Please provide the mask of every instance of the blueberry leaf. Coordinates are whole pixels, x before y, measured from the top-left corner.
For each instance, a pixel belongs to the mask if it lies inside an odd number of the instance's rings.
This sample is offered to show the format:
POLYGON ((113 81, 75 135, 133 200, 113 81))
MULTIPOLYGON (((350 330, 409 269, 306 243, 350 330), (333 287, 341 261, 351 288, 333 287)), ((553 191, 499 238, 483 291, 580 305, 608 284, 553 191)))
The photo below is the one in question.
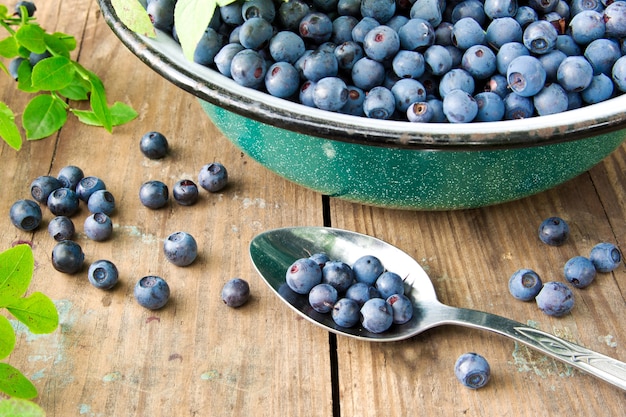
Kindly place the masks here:
POLYGON ((31 247, 26 244, 21 244, 0 253, 0 307, 6 306, 16 299, 23 296, 26 292, 31 281, 34 269, 34 259, 31 247))
POLYGON ((7 58, 12 58, 18 55, 18 46, 16 41, 14 37, 8 37, 0 41, 0 56, 7 58))
POLYGON ((38 54, 46 52, 46 44, 44 39, 45 31, 39 26, 35 24, 25 24, 18 29, 15 34, 15 38, 17 42, 31 51, 38 54))
POLYGON ((77 44, 76 39, 72 36, 64 34, 65 33, 56 32, 52 34, 45 33, 44 40, 48 50, 54 55, 59 55, 69 57, 69 52, 77 48, 77 44))
POLYGON ((0 417, 18 416, 23 417, 45 417, 45 412, 39 405, 34 402, 18 398, 8 398, 0 401, 0 417))
POLYGON ((59 321, 58 312, 53 302, 47 296, 40 292, 35 292, 27 297, 15 299, 10 305, 6 306, 7 310, 17 319, 22 323, 27 326, 30 331, 35 334, 39 334, 50 333, 56 329, 59 321))
POLYGON ((60 95, 67 98, 71 100, 80 101, 87 100, 89 97, 89 93, 91 88, 90 84, 79 76, 75 74, 73 81, 67 86, 57 91, 60 95))
POLYGON ((100 122, 100 125, 110 132, 111 132, 113 123, 110 111, 107 102, 105 90, 101 80, 97 76, 93 75, 90 78, 91 85, 90 106, 100 122))
MULTIPOLYGON (((31 399, 37 396, 37 391, 35 386, 17 369, 6 363, 0 363, 0 391, 1 391, 13 397, 25 399, 31 399)), ((20 416, 23 414, 15 414, 20 416)))
POLYGON ((64 102, 57 98, 51 95, 37 95, 27 105, 22 116, 22 123, 26 133, 27 139, 32 140, 41 139, 50 136, 61 128, 65 123, 67 119, 67 113, 64 102))
POLYGON ((189 60, 193 61, 193 56, 197 45, 212 18, 217 6, 216 0, 177 0, 174 12, 174 19, 178 37, 184 54, 189 60))
POLYGON ((75 68, 70 59, 63 56, 55 56, 45 59, 39 62, 33 67, 31 81, 33 87, 42 90, 52 91, 62 89, 68 86, 72 82, 75 72, 75 68))
POLYGON ((13 350, 15 346, 16 341, 15 334, 13 327, 9 321, 5 316, 0 315, 0 359, 6 358, 13 350))
POLYGON ((15 121, 14 115, 11 109, 4 103, 0 102, 0 137, 10 146, 17 151, 21 148, 22 142, 21 135, 15 121))
POLYGON ((142 35, 154 38, 156 36, 154 28, 146 11, 139 1, 135 0, 112 0, 111 3, 121 21, 130 29, 134 32, 142 35))
POLYGON ((32 67, 28 59, 24 59, 21 63, 18 68, 18 89, 25 92, 29 93, 33 93, 39 91, 39 90, 32 86, 31 78, 32 76, 32 67))
MULTIPOLYGON (((120 102, 115 102, 110 108, 112 126, 116 126, 124 124, 136 118, 138 114, 132 107, 120 102)), ((71 109, 71 112, 84 124, 95 126, 103 126, 96 114, 92 111, 81 110, 75 109, 71 109)))

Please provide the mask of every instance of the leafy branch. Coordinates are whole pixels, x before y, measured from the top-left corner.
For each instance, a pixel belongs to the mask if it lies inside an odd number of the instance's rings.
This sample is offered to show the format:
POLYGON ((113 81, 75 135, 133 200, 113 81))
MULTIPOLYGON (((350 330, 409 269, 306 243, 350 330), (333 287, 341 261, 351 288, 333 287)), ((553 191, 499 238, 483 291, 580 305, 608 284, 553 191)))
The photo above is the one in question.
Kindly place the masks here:
MULTIPOLYGON (((25 6, 21 6, 18 13, 11 14, 6 6, 0 4, 0 25, 9 35, 0 41, 0 56, 10 61, 8 65, 0 61, 0 69, 17 81, 17 88, 27 93, 36 94, 27 104, 22 114, 22 126, 28 140, 35 140, 47 137, 58 131, 67 121, 68 113, 73 113, 82 123, 103 127, 111 133, 113 127, 132 121, 138 114, 132 107, 120 102, 108 106, 104 85, 98 76, 70 58, 70 54, 77 46, 76 39, 72 36, 60 32, 48 33, 29 14, 25 6), (74 109, 68 104, 70 100, 79 101, 89 100, 90 110, 74 109)), ((0 102, 0 135, 13 149, 20 150, 22 143, 22 136, 15 119, 15 114, 7 104, 0 102)))
MULTIPOLYGON (((44 294, 37 292, 25 295, 30 284, 34 269, 34 259, 30 245, 22 244, 0 253, 0 307, 5 309, 34 334, 52 333, 58 326, 59 320, 56 308, 52 301, 44 294)), ((5 362, 0 362, 0 391, 12 397, 19 399, 31 399, 37 396, 37 390, 30 380, 26 377, 16 368, 5 362)), ((0 360, 7 358, 15 348, 16 340, 15 332, 11 323, 5 315, 0 315, 0 360)), ((36 410, 36 407, 31 407, 18 401, 8 402, 0 401, 0 416, 9 415, 37 415, 36 413, 28 414, 2 414, 14 407, 36 410)))

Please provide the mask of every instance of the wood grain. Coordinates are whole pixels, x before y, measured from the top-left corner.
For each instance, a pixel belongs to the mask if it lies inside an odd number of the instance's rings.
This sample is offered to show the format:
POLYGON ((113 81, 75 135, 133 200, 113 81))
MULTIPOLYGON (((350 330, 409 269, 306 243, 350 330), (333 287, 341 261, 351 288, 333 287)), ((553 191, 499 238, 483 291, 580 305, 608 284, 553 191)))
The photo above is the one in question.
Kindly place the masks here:
MULTIPOLYGON (((576 305, 571 315, 558 319, 543 315, 534 304, 515 301, 507 293, 508 276, 521 267, 534 268, 545 281, 562 280, 562 266, 569 257, 587 253, 599 241, 626 243, 626 147, 622 147, 590 171, 554 189, 523 200, 481 209, 447 212, 411 212, 368 207, 321 196, 277 177, 240 152, 208 121, 196 99, 160 78, 121 45, 101 18, 95 1, 65 0, 38 4, 38 19, 46 29, 70 32, 81 42, 73 57, 102 77, 111 100, 128 102, 141 113, 137 120, 108 133, 71 120, 57 136, 25 144, 19 153, 0 143, 0 212, 0 241, 3 249, 23 240, 32 243, 37 265, 32 290, 43 291, 56 301, 62 324, 52 335, 34 336, 18 327, 18 347, 7 360, 32 379, 41 393, 36 400, 51 416, 371 416, 375 415, 482 416, 622 416, 626 398, 623 392, 497 335, 458 327, 440 327, 398 344, 368 343, 333 336, 299 318, 276 298, 258 277, 248 258, 248 244, 254 235, 266 229, 292 225, 321 225, 325 224, 373 235, 404 249, 426 268, 443 303, 487 311, 538 327, 605 354, 626 360, 626 268, 600 275, 589 289, 575 291, 576 305), (82 232, 85 207, 74 218, 87 263, 103 258, 116 262, 122 281, 113 291, 99 291, 88 284, 85 270, 73 277, 56 272, 49 262, 54 243, 44 230, 52 215, 46 212, 42 230, 24 234, 10 224, 7 213, 14 200, 29 197, 28 184, 39 175, 52 174, 70 163, 82 167, 86 174, 102 177, 119 205, 113 216, 114 237, 106 242, 90 242, 82 232), (171 184, 182 178, 195 179, 201 166, 211 161, 221 161, 229 170, 230 186, 218 194, 202 193, 199 203, 189 208, 172 203, 162 210, 151 211, 140 205, 137 193, 142 182, 155 179, 171 184), (486 388, 474 391, 463 388, 453 376, 455 358, 467 351, 477 351, 489 359, 494 377, 486 388), (160 274, 171 284, 173 297, 164 310, 148 311, 133 302, 133 283, 146 274, 160 274), (167 263, 162 255, 162 240, 177 229, 189 232, 197 238, 201 254, 194 264, 183 269, 167 263), (571 224, 572 238, 561 248, 546 247, 536 237, 536 228, 545 217, 559 214, 571 224), (220 300, 221 285, 234 276, 249 280, 253 299, 241 309, 228 309, 220 300), (167 135, 173 152, 165 159, 151 162, 139 153, 138 139, 152 129, 167 135)), ((19 110, 29 97, 17 93, 7 77, 1 79, 0 99, 19 110)))

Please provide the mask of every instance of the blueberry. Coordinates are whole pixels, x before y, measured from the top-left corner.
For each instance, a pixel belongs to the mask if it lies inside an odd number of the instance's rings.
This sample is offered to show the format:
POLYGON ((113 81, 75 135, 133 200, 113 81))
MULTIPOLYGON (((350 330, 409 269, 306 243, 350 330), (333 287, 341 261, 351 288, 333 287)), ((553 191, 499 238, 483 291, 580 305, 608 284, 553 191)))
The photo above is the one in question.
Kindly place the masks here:
POLYGON ((614 85, 609 76, 601 73, 592 77, 590 85, 580 93, 583 101, 588 104, 594 104, 608 99, 612 97, 614 85))
POLYGON ((395 104, 396 110, 402 113, 405 113, 410 105, 416 102, 421 102, 426 100, 426 91, 423 85, 417 80, 410 78, 399 79, 392 87, 391 90, 395 99, 395 104))
POLYGON ((392 69, 397 76, 401 78, 412 78, 416 79, 423 75, 425 70, 425 59, 423 54, 415 51, 400 50, 394 57, 392 61, 392 69))
POLYGON ((508 64, 506 76, 512 91, 524 97, 530 97, 538 93, 544 86, 546 79, 546 72, 538 58, 528 55, 523 55, 515 58, 508 64))
POLYGON ((395 0, 362 0, 360 9, 362 17, 370 17, 375 19, 381 23, 386 23, 395 14, 396 8, 396 4, 395 0))
POLYGON ((379 291, 374 287, 370 284, 363 282, 355 282, 346 290, 345 297, 353 300, 357 302, 360 307, 368 300, 374 298, 382 298, 379 291))
POLYGON ((455 375, 460 382, 465 386, 472 389, 478 389, 484 387, 488 382, 490 378, 490 367, 486 359, 477 353, 469 352, 460 356, 455 363, 454 370, 455 375))
POLYGON ((569 226, 566 221, 558 217, 549 217, 542 221, 538 230, 538 234, 541 241, 552 246, 559 246, 565 243, 569 236, 570 231, 569 226))
POLYGON ((80 180, 84 178, 84 173, 78 166, 69 165, 62 168, 58 173, 57 178, 61 183, 62 187, 69 188, 75 191, 78 184, 80 180))
POLYGON ((354 273, 351 267, 342 261, 333 261, 331 260, 325 264, 322 270, 322 282, 329 284, 336 288, 338 292, 343 293, 354 283, 354 273))
POLYGON ((443 102, 443 110, 448 121, 452 123, 467 123, 473 121, 478 112, 478 105, 475 99, 470 94, 463 90, 459 89, 454 89, 445 96, 443 102))
POLYGON ((375 333, 381 333, 389 329, 393 323, 393 310, 390 304, 385 301, 385 299, 379 298, 373 298, 364 303, 360 310, 360 320, 363 327, 370 332, 375 333))
POLYGON ((280 25, 289 31, 297 32, 300 22, 310 11, 309 5, 303 0, 292 0, 288 2, 281 2, 277 15, 277 19, 280 25))
POLYGON ((503 75, 506 75, 508 67, 512 60, 520 56, 526 55, 530 55, 529 50, 522 43, 518 42, 509 42, 502 45, 498 51, 496 55, 496 67, 498 72, 503 75))
POLYGON ((522 96, 514 92, 511 92, 505 96, 504 100, 505 108, 505 120, 524 119, 532 116, 534 112, 534 105, 532 99, 528 97, 522 96))
POLYGON ((183 179, 176 182, 172 188, 172 192, 174 200, 179 204, 185 206, 189 206, 194 204, 197 202, 199 194, 197 185, 191 180, 187 179, 183 179))
POLYGON ((546 314, 557 317, 560 317, 570 312, 574 305, 574 297, 570 288, 566 285, 560 282, 549 282, 544 284, 544 286, 535 299, 538 307, 542 311, 546 314))
POLYGON ((435 32, 433 27, 429 22, 424 19, 418 18, 412 18, 398 30, 398 33, 401 46, 403 50, 423 52, 425 50, 430 46, 434 44, 435 38, 435 32))
POLYGON ((496 56, 490 48, 484 45, 475 45, 468 48, 462 56, 462 68, 468 72, 476 79, 486 79, 496 72, 496 56))
POLYGON ((300 34, 305 40, 309 40, 317 44, 320 44, 331 39, 333 28, 332 21, 326 14, 319 12, 310 12, 300 21, 298 30, 300 34))
POLYGON ((578 288, 584 288, 591 284, 595 278, 596 274, 596 270, 591 260, 582 256, 575 256, 567 261, 564 267, 564 273, 565 279, 575 287, 578 288))
POLYGON ((203 166, 198 175, 198 184, 204 189, 210 192, 217 192, 223 189, 228 184, 228 172, 224 165, 218 162, 213 162, 203 166))
POLYGON ((85 202, 88 202, 90 196, 96 191, 106 189, 106 185, 100 178, 93 176, 86 176, 80 180, 76 186, 76 190, 75 191, 79 199, 85 202))
POLYGON ((386 72, 383 64, 367 57, 363 57, 354 63, 351 72, 352 79, 355 86, 365 91, 369 91, 373 88, 382 84, 385 78, 386 72))
POLYGON ((399 275, 395 273, 390 271, 386 271, 378 277, 375 283, 375 288, 379 291, 381 298, 386 299, 390 296, 396 294, 404 294, 404 283, 403 279, 399 275))
POLYGON ((394 94, 387 88, 382 86, 377 86, 368 91, 363 103, 363 108, 365 115, 369 118, 385 120, 391 118, 395 111, 396 105, 395 101, 396 101, 394 94))
POLYGON ((8 67, 8 71, 12 78, 16 81, 18 81, 19 77, 19 69, 22 64, 25 60, 25 59, 21 57, 10 59, 8 67))
POLYGON ((93 213, 85 219, 84 224, 84 232, 89 239, 96 241, 104 241, 110 238, 112 234, 113 230, 112 222, 108 215, 101 213, 93 213))
POLYGON ((22 15, 22 7, 24 7, 26 11, 28 17, 32 17, 36 11, 37 10, 36 6, 33 2, 22 0, 16 3, 14 7, 14 11, 16 16, 21 17, 22 15))
POLYGON ((455 23, 452 30, 452 39, 453 45, 463 50, 465 50, 474 45, 484 44, 486 39, 486 33, 477 21, 470 17, 465 17, 455 23))
POLYGON ((338 77, 326 77, 317 81, 314 87, 313 94, 313 101, 316 106, 317 107, 324 110, 339 111, 347 103, 349 91, 344 81, 338 77))
POLYGON ((79 207, 79 199, 75 192, 68 188, 58 188, 50 193, 48 197, 47 204, 48 209, 56 216, 66 216, 70 217, 78 211, 79 207))
POLYGON ((584 56, 590 63, 594 71, 594 76, 602 73, 610 76, 613 65, 621 56, 620 48, 617 42, 613 40, 603 38, 592 41, 584 50, 584 56))
POLYGON ((593 76, 593 69, 590 63, 582 56, 569 56, 560 63, 557 72, 557 80, 564 89, 569 92, 579 92, 588 87, 592 80, 593 76))
POLYGON ((276 62, 269 67, 265 77, 265 85, 267 92, 273 96, 283 98, 288 98, 294 95, 299 89, 300 76, 297 69, 294 66, 287 62, 276 62))
POLYGON ((198 254, 198 249, 196 241, 190 233, 180 231, 170 234, 164 241, 163 248, 164 254, 167 260, 177 266, 188 266, 195 260, 198 254))
POLYGON ((224 36, 211 27, 207 27, 203 33, 194 51, 193 58, 193 62, 206 66, 212 66, 214 62, 214 58, 224 45, 224 36))
POLYGON ((541 278, 536 272, 530 269, 523 268, 518 270, 511 275, 508 284, 508 288, 511 295, 518 300, 527 301, 533 300, 537 296, 543 285, 541 278))
POLYGON ((152 180, 142 184, 139 191, 139 198, 141 203, 145 206, 151 209, 158 209, 163 207, 169 202, 169 191, 167 185, 160 181, 152 180))
POLYGON ((214 64, 220 73, 228 77, 232 77, 231 72, 231 63, 234 56, 239 52, 245 49, 242 45, 238 43, 229 43, 223 46, 218 53, 214 56, 214 64))
POLYGON ((49 196, 53 191, 62 187, 63 185, 57 178, 50 176, 46 175, 38 177, 31 182, 30 187, 30 193, 33 198, 39 203, 46 204, 49 196))
POLYGON ((24 231, 32 231, 38 228, 42 220, 42 214, 40 206, 35 201, 27 199, 21 199, 12 204, 10 211, 10 219, 14 226, 24 231))
POLYGON ((568 96, 566 91, 557 83, 553 83, 547 85, 536 94, 533 98, 533 102, 536 112, 540 116, 558 113, 568 110, 568 96))
POLYGON ((73 274, 78 272, 82 269, 84 260, 84 254, 80 245, 74 241, 68 240, 57 242, 52 251, 52 264, 55 269, 60 272, 69 274, 73 274))
POLYGON ((293 64, 302 56, 305 50, 305 44, 301 37, 290 31, 285 30, 277 33, 269 40, 269 51, 273 60, 277 62, 287 62, 293 64))
POLYGON ((172 32, 174 24, 174 10, 176 2, 175 0, 150 0, 147 4, 147 12, 154 27, 169 33, 172 32))
POLYGON ((232 26, 236 26, 241 25, 244 21, 242 14, 242 6, 243 2, 235 2, 229 4, 223 5, 219 7, 219 11, 221 20, 225 23, 232 26))
POLYGON ((319 265, 321 270, 325 265, 326 263, 330 261, 329 257, 326 253, 320 252, 319 253, 315 253, 310 256, 309 258, 315 261, 319 265))
POLYGON ((427 102, 415 102, 410 105, 407 109, 406 115, 409 122, 424 123, 431 122, 434 117, 434 111, 432 106, 427 102))
POLYGON ((322 282, 322 270, 319 265, 315 260, 308 258, 302 258, 293 262, 286 273, 286 284, 295 292, 301 294, 308 294, 311 289, 322 282))
POLYGON ((320 283, 313 287, 308 294, 308 298, 309 304, 313 309, 319 313, 329 313, 333 308, 338 299, 338 293, 335 287, 327 283, 320 283))
POLYGON ((305 79, 317 82, 321 79, 327 77, 333 77, 338 74, 339 66, 334 50, 330 51, 322 48, 319 48, 305 56, 302 65, 302 74, 305 79))
POLYGON ((380 259, 373 255, 366 255, 359 258, 353 263, 352 267, 356 281, 361 283, 365 283, 369 286, 374 285, 379 276, 384 272, 384 267, 380 259))
POLYGON ((605 24, 603 14, 593 10, 585 10, 573 16, 569 23, 569 30, 568 32, 579 45, 586 45, 593 41, 593 40, 603 38, 605 31, 605 24))
POLYGON ((393 58, 400 48, 400 41, 398 33, 387 25, 381 25, 369 31, 366 35, 363 42, 363 49, 366 55, 370 58, 380 62, 385 62, 393 58))
POLYGON ((486 42, 497 50, 504 44, 511 42, 522 42, 523 38, 523 30, 521 25, 512 17, 495 18, 487 27, 486 32, 486 42))
POLYGON ((243 86, 253 88, 257 88, 263 84, 266 71, 266 63, 264 58, 258 51, 251 49, 244 49, 233 56, 230 67, 231 76, 234 81, 243 86))
POLYGON ((475 87, 475 81, 469 72, 461 68, 456 68, 447 72, 442 78, 439 87, 439 92, 441 97, 444 99, 449 92, 459 89, 469 94, 473 94, 475 87))
POLYGON ((621 264, 622 260, 621 252, 614 244, 605 242, 595 245, 592 249, 589 258, 598 272, 604 273, 613 271, 621 264))
POLYGON ((243 47, 258 50, 263 48, 269 44, 269 40, 273 37, 273 28, 270 22, 260 17, 254 17, 245 21, 241 26, 239 34, 239 41, 243 47))
POLYGON ((525 5, 520 5, 517 9, 514 17, 517 22, 524 28, 529 24, 537 20, 538 20, 538 14, 534 9, 529 6, 525 5))
POLYGON ((75 228, 74 224, 70 218, 65 216, 56 216, 49 222, 47 228, 48 232, 53 239, 57 241, 67 240, 71 240, 75 232, 75 228))
POLYGON ((357 87, 353 86, 347 86, 348 92, 348 98, 345 105, 340 109, 341 113, 353 115, 358 116, 364 116, 363 104, 366 96, 365 92, 361 89, 357 87))
POLYGON ((162 308, 168 302, 170 295, 170 289, 168 284, 163 278, 156 276, 145 276, 137 282, 134 288, 134 296, 137 302, 142 306, 148 309, 154 310, 162 308))
POLYGON ((222 288, 221 295, 222 300, 227 306, 235 308, 242 306, 250 299, 250 288, 248 282, 240 278, 233 278, 226 282, 222 288))
POLYGON ((546 72, 546 83, 553 83, 557 82, 557 75, 558 67, 567 56, 565 53, 557 49, 539 56, 539 59, 546 72))
POLYGON ((316 107, 313 99, 313 95, 315 87, 316 82, 308 80, 303 82, 300 88, 299 93, 299 99, 300 103, 306 106, 312 107, 316 107))
POLYGON ((356 62, 364 56, 364 52, 362 47, 357 43, 353 41, 348 41, 340 44, 335 48, 334 52, 337 63, 340 70, 346 70, 350 71, 353 67, 356 62))
POLYGON ((604 6, 602 0, 569 0, 571 17, 585 10, 590 10, 601 11, 604 6))
POLYGON ((481 92, 474 96, 478 107, 478 111, 476 116, 475 121, 495 121, 502 120, 504 116, 505 110, 504 102, 500 96, 493 92, 481 92))
POLYGON ((552 24, 544 20, 538 20, 529 24, 525 29, 523 33, 523 43, 533 54, 543 54, 555 49, 557 40, 558 33, 552 24))
POLYGON ((88 208, 91 213, 95 213, 100 212, 109 215, 111 215, 115 209, 115 201, 114 197, 110 191, 106 190, 99 190, 90 195, 88 202, 88 208))
POLYGON ((622 56, 615 62, 612 68, 611 75, 613 81, 618 89, 623 92, 626 92, 626 56, 622 56))
POLYGON ((452 9, 450 16, 450 21, 452 24, 465 17, 470 17, 477 21, 479 24, 483 25, 486 20, 485 7, 487 2, 484 3, 478 0, 467 0, 457 3, 452 9))
POLYGON ((88 280, 94 287, 107 290, 112 288, 117 284, 119 276, 118 270, 115 264, 108 260, 97 260, 91 264, 88 270, 88 280))
POLYGON ((333 27, 332 35, 330 41, 336 44, 340 44, 346 42, 352 41, 352 31, 358 22, 358 20, 356 17, 347 15, 340 15, 332 21, 333 27))
POLYGON ((452 56, 446 47, 439 45, 432 45, 427 48, 423 55, 424 64, 429 73, 438 76, 443 76, 451 70, 454 64, 452 56))
POLYGON ((413 305, 410 299, 406 295, 402 294, 393 294, 387 298, 386 302, 392 307, 393 313, 393 323, 398 324, 404 324, 411 320, 413 316, 413 305))
POLYGON ((141 139, 139 144, 141 153, 150 159, 159 159, 163 158, 167 155, 169 148, 168 142, 166 137, 161 132, 151 131, 144 134, 141 139))
POLYGON ((247 0, 242 6, 242 17, 246 20, 256 17, 261 17, 265 19, 270 22, 273 22, 276 16, 276 9, 272 0, 247 0))
POLYGON ((355 301, 348 298, 340 298, 335 304, 332 309, 331 314, 333 321, 339 326, 347 328, 355 326, 360 321, 360 305, 355 301))
POLYGON ((626 4, 620 4, 623 2, 616 1, 608 5, 604 10, 603 15, 603 19, 605 22, 605 28, 607 37, 616 38, 622 38, 626 37, 626 4))
POLYGON ((581 50, 579 46, 570 35, 565 34, 557 36, 556 49, 557 49, 563 52, 568 56, 576 56, 581 54, 581 50))

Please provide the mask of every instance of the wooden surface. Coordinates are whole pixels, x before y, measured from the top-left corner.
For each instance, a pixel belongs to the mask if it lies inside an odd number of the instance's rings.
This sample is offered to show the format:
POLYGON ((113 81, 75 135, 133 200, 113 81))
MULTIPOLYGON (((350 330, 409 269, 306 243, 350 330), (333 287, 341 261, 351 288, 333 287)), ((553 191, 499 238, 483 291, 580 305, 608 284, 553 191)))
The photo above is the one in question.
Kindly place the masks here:
MULTIPOLYGON (((562 280, 562 266, 572 255, 586 255, 597 242, 610 241, 626 249, 626 146, 588 172, 555 189, 517 202, 481 209, 452 212, 407 212, 373 208, 326 198, 281 179, 242 154, 211 125, 196 100, 159 77, 124 48, 101 19, 95 1, 66 0, 38 3, 38 19, 47 30, 70 32, 81 42, 75 58, 101 76, 111 99, 125 101, 141 112, 138 120, 109 133, 70 120, 58 136, 25 144, 19 153, 0 143, 0 244, 2 250, 21 240, 32 242, 36 263, 32 290, 42 290, 57 303, 62 324, 52 335, 34 336, 20 329, 16 350, 7 360, 32 379, 41 393, 36 400, 51 416, 368 416, 383 414, 393 416, 622 416, 626 399, 624 392, 501 337, 484 332, 449 326, 437 328, 404 342, 380 344, 335 337, 301 319, 277 299, 255 273, 248 256, 248 244, 254 235, 269 228, 297 225, 329 225, 374 235, 403 249, 420 261, 432 278, 443 303, 492 312, 546 330, 607 355, 626 360, 626 268, 600 275, 590 288, 575 291, 576 306, 570 315, 556 320, 541 313, 533 303, 516 302, 507 294, 507 279, 518 267, 534 268, 546 280, 562 280), (82 167, 86 174, 101 177, 115 196, 119 207, 112 218, 115 225, 114 237, 106 242, 91 242, 81 233, 86 207, 74 217, 79 233, 77 239, 86 253, 86 264, 102 258, 116 262, 122 281, 113 291, 100 291, 87 283, 86 270, 74 276, 59 273, 51 267, 50 255, 54 242, 44 229, 53 215, 44 210, 44 227, 35 233, 23 233, 9 223, 8 210, 14 200, 29 197, 29 183, 40 174, 56 175, 61 167, 72 164, 82 167), (138 186, 151 178, 171 184, 184 177, 195 179, 202 164, 219 160, 229 169, 230 186, 218 195, 201 194, 201 201, 191 208, 173 204, 154 212, 139 205, 138 186), (483 354, 491 363, 492 379, 486 388, 474 391, 459 385, 452 372, 456 357, 469 350, 483 354), (141 308, 132 297, 133 283, 146 274, 159 274, 169 281, 173 297, 165 309, 153 312, 141 308), (200 257, 191 267, 179 268, 166 262, 161 251, 162 239, 178 229, 192 233, 199 242, 200 257), (567 245, 553 249, 540 243, 535 234, 539 222, 552 214, 567 219, 573 232, 567 245), (250 282, 253 298, 245 307, 234 310, 222 304, 219 293, 224 281, 239 276, 250 282), (172 154, 162 161, 148 161, 138 150, 139 137, 151 129, 163 132, 171 142, 172 154)), ((17 93, 8 76, 1 77, 0 99, 19 110, 28 98, 17 93)))

